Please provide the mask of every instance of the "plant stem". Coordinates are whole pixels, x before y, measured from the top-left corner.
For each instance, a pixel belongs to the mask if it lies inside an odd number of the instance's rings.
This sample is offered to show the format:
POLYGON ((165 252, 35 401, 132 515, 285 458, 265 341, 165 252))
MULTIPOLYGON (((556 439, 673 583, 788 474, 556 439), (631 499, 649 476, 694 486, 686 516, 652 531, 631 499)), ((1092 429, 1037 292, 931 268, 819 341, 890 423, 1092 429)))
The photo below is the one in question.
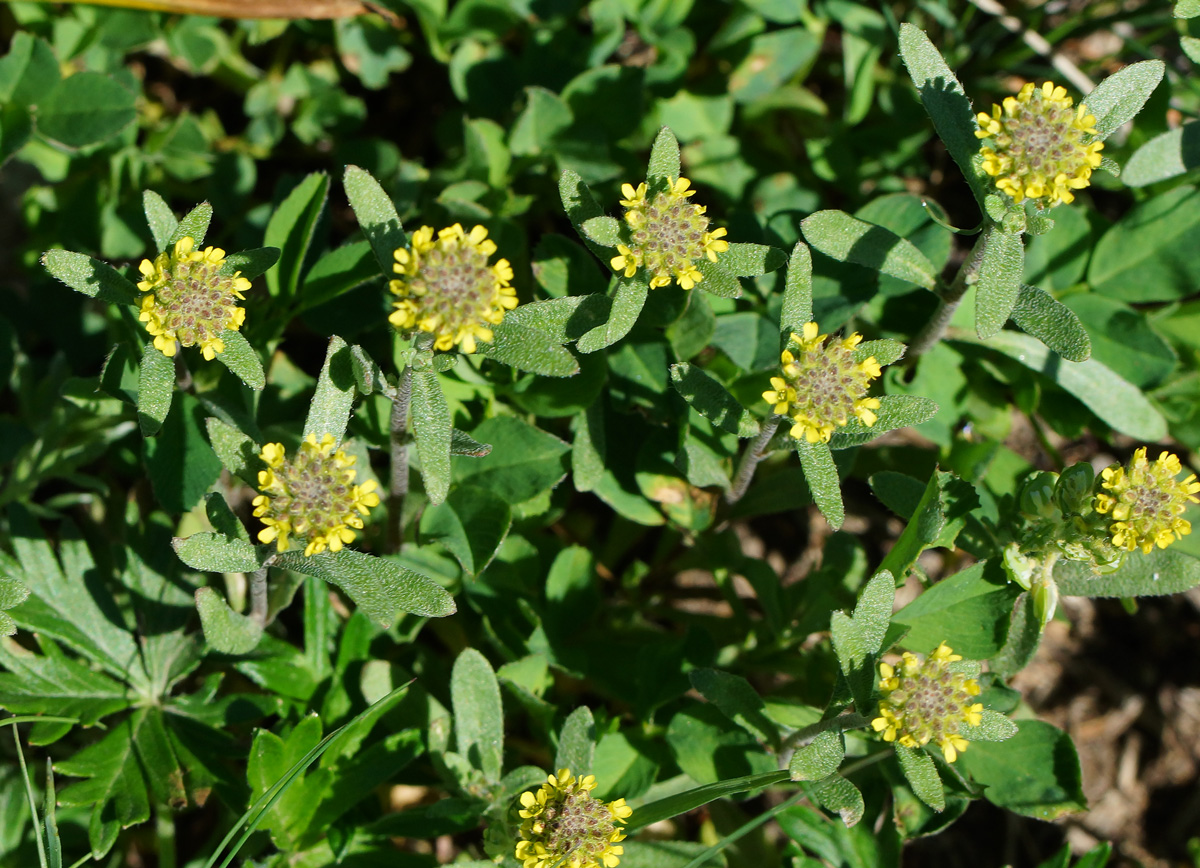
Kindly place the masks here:
POLYGON ((759 435, 746 449, 740 461, 730 490, 725 497, 726 501, 731 504, 737 502, 744 495, 752 480, 758 463, 762 460, 766 448, 776 431, 783 417, 777 415, 773 415, 763 422, 759 435))
POLYGON ((273 553, 265 560, 260 568, 252 573, 249 579, 250 609, 249 616, 260 626, 266 627, 268 615, 268 586, 267 579, 269 569, 277 556, 273 553))
POLYGON ((407 449, 409 411, 412 392, 412 366, 405 366, 400 376, 399 384, 391 397, 393 402, 390 425, 390 464, 391 468, 388 500, 389 544, 393 552, 400 552, 403 540, 403 508, 409 485, 409 473, 407 449))
POLYGON ((941 292, 938 306, 928 322, 909 345, 906 355, 906 359, 914 359, 933 348, 941 339, 967 290, 976 282, 980 265, 989 240, 997 228, 995 223, 990 222, 981 233, 975 245, 949 287, 945 287, 941 292))
POLYGON ((158 863, 158 868, 176 868, 177 863, 175 821, 170 809, 160 806, 156 809, 155 826, 155 832, 158 863))

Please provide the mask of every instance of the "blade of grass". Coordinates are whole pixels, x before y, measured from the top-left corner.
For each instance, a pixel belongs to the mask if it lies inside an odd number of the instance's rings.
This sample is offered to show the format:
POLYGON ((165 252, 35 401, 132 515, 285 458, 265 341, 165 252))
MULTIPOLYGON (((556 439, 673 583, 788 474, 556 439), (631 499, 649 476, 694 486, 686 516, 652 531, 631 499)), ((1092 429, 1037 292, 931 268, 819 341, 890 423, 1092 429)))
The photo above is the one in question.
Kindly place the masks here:
POLYGON ((278 780, 245 812, 225 837, 203 868, 214 868, 221 853, 244 827, 242 833, 218 868, 227 868, 245 843, 256 830, 263 817, 279 799, 296 778, 302 774, 306 768, 323 755, 347 729, 372 712, 379 705, 393 701, 407 690, 410 682, 399 687, 370 706, 350 721, 330 733, 294 765, 278 780))
POLYGON ((40 822, 36 804, 36 799, 21 745, 18 731, 14 725, 13 732, 14 741, 18 754, 19 762, 26 788, 33 824, 35 841, 37 846, 40 868, 49 868, 44 844, 39 830, 40 822))
POLYGON ((804 791, 800 790, 783 802, 756 817, 751 819, 700 854, 687 864, 684 868, 698 868, 710 859, 747 834, 800 801, 807 795, 804 791))

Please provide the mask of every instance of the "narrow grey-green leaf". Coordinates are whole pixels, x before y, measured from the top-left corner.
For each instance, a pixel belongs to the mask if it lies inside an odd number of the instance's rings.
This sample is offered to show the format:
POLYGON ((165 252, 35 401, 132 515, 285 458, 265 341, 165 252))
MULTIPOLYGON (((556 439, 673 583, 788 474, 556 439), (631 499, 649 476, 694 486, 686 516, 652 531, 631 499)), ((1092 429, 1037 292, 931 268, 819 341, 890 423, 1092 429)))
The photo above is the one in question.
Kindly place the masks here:
POLYGON ((212 588, 205 586, 195 591, 195 600, 206 642, 220 654, 239 655, 246 654, 255 648, 262 639, 263 627, 248 617, 232 610, 223 597, 212 588))
POLYGON ((718 263, 722 269, 737 277, 752 277, 762 275, 776 270, 787 263, 786 253, 778 248, 752 243, 730 243, 727 250, 718 254, 718 263))
POLYGON ((671 183, 680 177, 680 151, 678 142, 672 130, 664 125, 659 131, 654 141, 649 160, 647 172, 647 181, 652 184, 659 182, 671 183))
POLYGON ((306 557, 301 550, 290 550, 277 555, 274 566, 322 579, 338 586, 373 620, 386 627, 406 612, 427 617, 445 617, 457 611, 452 595, 430 579, 391 560, 344 548, 337 553, 325 552, 306 557))
POLYGON ((273 247, 264 247, 228 254, 218 273, 222 276, 232 276, 236 273, 247 280, 253 280, 260 276, 276 264, 280 257, 280 251, 273 247))
POLYGON ((138 293, 134 284, 109 265, 84 254, 58 249, 45 252, 42 257, 42 264, 52 276, 73 289, 85 295, 114 303, 135 305, 138 293))
POLYGON ((178 221, 170 207, 159 194, 151 190, 144 190, 143 195, 143 208, 148 225, 153 237, 156 250, 160 252, 165 251, 178 226, 178 221))
POLYGON ((306 439, 311 433, 319 442, 326 433, 332 435, 335 440, 340 442, 344 436, 355 394, 355 382, 352 355, 346 342, 336 335, 330 339, 325 360, 310 405, 303 433, 306 439))
POLYGON ((565 721, 560 734, 554 765, 555 769, 568 768, 574 775, 585 776, 592 773, 596 739, 594 718, 590 709, 584 705, 572 711, 565 721))
POLYGON ((611 302, 605 295, 598 293, 584 296, 570 296, 549 299, 523 304, 505 315, 504 323, 534 329, 547 335, 558 344, 564 344, 577 339, 606 320, 611 308, 611 302))
POLYGON ((1096 117, 1096 127, 1099 139, 1106 139, 1125 123, 1133 119, 1145 104, 1164 76, 1165 64, 1159 60, 1146 60, 1129 65, 1102 81, 1083 101, 1089 113, 1096 117))
POLYGON ((451 442, 451 454, 473 457, 484 457, 491 453, 491 444, 481 443, 455 427, 452 431, 451 442))
POLYGON ((899 40, 902 59, 933 122, 938 134, 970 185, 978 202, 982 205, 989 191, 989 186, 973 161, 979 150, 979 139, 974 135, 977 127, 974 113, 963 87, 926 34, 914 25, 906 23, 901 25, 899 40))
POLYGON ((852 355, 855 362, 861 362, 870 357, 874 358, 880 366, 886 366, 902 359, 906 352, 906 344, 890 339, 879 339, 861 343, 853 350, 852 355))
POLYGON ((789 764, 789 772, 793 781, 819 781, 835 773, 840 766, 845 756, 844 738, 841 732, 833 730, 826 730, 817 734, 811 743, 796 750, 789 764))
POLYGON ((225 468, 248 484, 253 486, 256 482, 255 463, 261 448, 252 438, 230 425, 216 418, 210 417, 206 419, 206 427, 211 447, 225 468))
POLYGON ((628 334, 635 324, 646 301, 649 290, 648 284, 636 277, 618 280, 612 299, 612 305, 607 322, 592 329, 579 338, 576 345, 579 351, 585 353, 594 352, 612 345, 628 334))
POLYGON ((174 538, 171 545, 182 562, 193 569, 206 572, 232 573, 237 572, 253 572, 262 565, 258 550, 248 542, 235 537, 231 538, 219 533, 201 532, 186 538, 174 538))
POLYGON ((1091 357, 1091 344, 1089 335, 1076 314, 1069 308, 1038 287, 1022 285, 1011 318, 1023 331, 1039 340, 1047 347, 1072 362, 1083 362, 1091 357))
POLYGON ((722 384, 704 370, 684 361, 671 366, 671 383, 686 401, 711 422, 724 430, 744 438, 756 436, 759 431, 759 423, 722 384))
POLYGON ((895 744, 894 749, 901 769, 914 793, 923 802, 935 811, 940 812, 945 809, 945 797, 944 788, 933 759, 922 750, 910 748, 895 744))
POLYGON ((829 524, 835 530, 839 529, 844 521, 844 510, 840 487, 840 480, 828 443, 810 443, 805 440, 796 440, 795 443, 805 477, 814 501, 829 524))
POLYGON ((192 237, 195 247, 201 247, 206 237, 213 213, 212 205, 205 201, 195 206, 177 225, 168 242, 167 249, 171 248, 177 242, 185 237, 192 237))
POLYGON ((800 334, 807 323, 812 321, 812 266, 811 253, 807 245, 802 241, 798 241, 794 247, 789 262, 786 276, 780 326, 782 338, 785 342, 792 333, 800 334))
POLYGON ((498 681, 490 664, 480 652, 468 647, 456 659, 451 673, 450 688, 457 752, 467 758, 473 766, 482 771, 486 780, 492 783, 500 781, 503 758, 503 711, 498 681))
POLYGON ((1145 555, 1140 550, 1127 554, 1118 570, 1104 575, 1096 575, 1083 563, 1061 560, 1055 565, 1054 576, 1061 594, 1067 596, 1106 597, 1124 597, 1155 596, 1182 593, 1200 585, 1200 560, 1173 549, 1156 549, 1145 555))
POLYGON ((583 235, 592 242, 604 248, 614 248, 620 240, 619 229, 619 223, 615 218, 607 216, 596 216, 588 219, 581 224, 580 229, 583 235))
POLYGON ((398 249, 407 247, 408 240, 393 202, 376 179, 366 170, 350 164, 344 172, 344 184, 351 206, 383 272, 388 275, 393 274, 394 252, 398 249))
POLYGON ((739 298, 742 293, 742 288, 740 283, 734 275, 724 269, 721 264, 715 264, 706 259, 699 261, 696 265, 703 278, 695 285, 711 294, 725 298, 739 298))
POLYGON ((838 210, 826 210, 814 213, 802 221, 801 226, 806 241, 814 248, 839 261, 855 263, 932 290, 936 285, 937 271, 931 262, 913 243, 889 230, 862 220, 838 210))
POLYGON ((1167 436, 1167 424, 1161 413, 1140 390, 1094 359, 1078 363, 1066 363, 1035 339, 1013 331, 1002 331, 982 345, 1010 356, 1028 367, 1047 376, 1079 400, 1108 425, 1118 431, 1145 442, 1158 442, 1167 436))
POLYGON ((940 409, 936 402, 923 396, 907 395, 885 395, 879 397, 880 406, 876 411, 876 422, 869 428, 856 418, 852 418, 845 427, 838 428, 830 440, 829 447, 835 451, 861 445, 877 438, 890 431, 916 426, 934 417, 940 409))
POLYGON ((839 775, 835 774, 819 782, 805 785, 812 795, 822 807, 837 813, 847 828, 854 826, 861 820, 865 812, 865 806, 861 792, 853 783, 839 775))
POLYGON ((62 845, 59 835, 56 811, 56 789, 53 770, 53 761, 47 756, 45 771, 45 785, 43 809, 43 821, 46 840, 47 860, 47 868, 63 868, 62 845))
POLYGON ((267 273, 267 288, 272 298, 282 296, 288 303, 294 298, 300 285, 300 276, 320 216, 324 209, 330 184, 329 178, 323 171, 309 175, 295 187, 273 213, 264 235, 264 244, 281 249, 281 264, 267 273))
POLYGON ((544 332, 508 321, 508 316, 504 321, 492 328, 494 339, 490 342, 479 342, 477 346, 479 354, 523 371, 551 377, 568 377, 579 373, 579 366, 574 356, 544 332))
POLYGON ((433 504, 440 504, 446 499, 451 479, 451 467, 450 450, 452 427, 447 403, 436 373, 430 371, 412 373, 412 422, 413 432, 421 465, 421 473, 427 495, 433 504))
POLYGON ((997 227, 991 230, 986 240, 976 285, 976 331, 980 338, 987 339, 999 332, 1013 312, 1018 300, 1024 268, 1024 244, 1022 235, 1018 233, 1008 233, 997 227))
POLYGON ((992 709, 983 709, 981 716, 981 723, 975 727, 965 727, 962 731, 962 735, 970 742, 997 742, 1004 741, 1016 735, 1018 731, 1017 725, 1006 716, 992 709))
POLYGON ((144 436, 150 436, 158 432, 167 416, 172 402, 176 380, 174 361, 155 348, 152 342, 144 346, 139 373, 138 409, 140 427, 144 436))
POLYGON ((1200 166, 1200 122, 1192 121, 1155 137, 1140 147, 1127 162, 1124 168, 1123 179, 1128 186, 1140 187, 1179 176, 1200 166))
POLYGON ((265 375, 261 361, 256 351, 239 331, 226 330, 219 335, 225 346, 224 350, 217 355, 218 360, 249 387, 257 391, 265 388, 265 375))

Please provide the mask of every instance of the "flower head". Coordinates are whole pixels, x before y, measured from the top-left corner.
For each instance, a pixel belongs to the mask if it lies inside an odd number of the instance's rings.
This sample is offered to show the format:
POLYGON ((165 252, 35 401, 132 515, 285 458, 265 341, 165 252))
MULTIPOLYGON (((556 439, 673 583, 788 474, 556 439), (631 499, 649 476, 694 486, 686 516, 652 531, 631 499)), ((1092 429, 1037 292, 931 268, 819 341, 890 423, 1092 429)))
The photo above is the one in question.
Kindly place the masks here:
POLYGON ((1046 81, 1040 89, 1028 82, 1015 97, 1007 97, 1001 105, 993 105, 992 114, 980 113, 977 118, 979 126, 975 136, 992 142, 981 150, 984 171, 996 178, 996 186, 1018 203, 1027 198, 1045 201, 1048 206, 1074 201, 1074 191, 1088 186, 1092 170, 1100 165, 1103 144, 1097 137, 1096 120, 1082 103, 1076 108, 1064 88, 1046 81))
POLYGON ((1111 517, 1109 532, 1114 546, 1131 552, 1140 547, 1143 553, 1150 553, 1155 547, 1164 548, 1191 531, 1190 522, 1180 517, 1189 503, 1200 502, 1196 495, 1200 490, 1200 483, 1193 473, 1180 482, 1176 477, 1184 470, 1177 456, 1164 450, 1152 465, 1146 459, 1146 447, 1136 449, 1133 457, 1126 466, 1112 465, 1101 472, 1100 487, 1105 490, 1096 493, 1094 505, 1096 512, 1111 517))
POLYGON ((221 332, 239 330, 244 321, 245 310, 237 306, 236 299, 244 299, 243 292, 252 285, 236 271, 229 275, 221 274, 225 261, 224 249, 210 247, 196 251, 193 237, 184 237, 175 244, 170 252, 161 252, 154 261, 142 260, 139 267, 143 279, 137 285, 146 295, 142 297, 140 319, 154 338, 154 347, 170 358, 176 354, 176 341, 185 346, 200 345, 205 360, 211 360, 225 348, 221 332))
POLYGON ((522 793, 519 816, 523 819, 519 830, 521 839, 516 846, 516 856, 524 868, 616 868, 624 851, 620 843, 625 837, 620 828, 632 813, 623 798, 605 804, 590 794, 597 784, 593 775, 574 777, 568 769, 561 769, 536 791, 522 793))
POLYGON ((763 393, 763 398, 772 405, 774 414, 789 417, 794 421, 790 436, 812 442, 828 442, 837 427, 845 426, 853 416, 866 426, 872 426, 877 418, 874 412, 880 405, 879 399, 865 396, 870 383, 881 374, 881 367, 873 356, 858 363, 852 353, 862 339, 857 333, 839 341, 825 342, 828 336, 819 334, 817 324, 811 322, 805 325, 802 335, 792 334, 788 347, 781 355, 781 376, 771 377, 772 389, 763 393))
POLYGON ((729 245, 723 238, 727 231, 721 227, 710 231, 705 207, 688 202, 694 193, 687 178, 680 177, 670 181, 668 187, 648 199, 646 182, 635 188, 629 183, 622 187, 628 243, 617 244, 618 256, 611 259, 611 266, 626 277, 633 277, 639 268, 645 268, 650 274, 650 288, 668 286, 673 280, 685 289, 691 289, 704 278, 696 264, 704 258, 716 263, 719 254, 727 250, 729 245))
POLYGON ((360 485, 355 484, 355 458, 336 448, 336 440, 327 433, 320 442, 311 434, 301 444, 296 456, 290 462, 281 443, 267 443, 259 455, 269 468, 258 473, 260 494, 253 501, 255 516, 261 518, 266 527, 258 533, 258 539, 264 543, 276 542, 279 551, 288 550, 290 534, 303 537, 308 541, 303 554, 307 557, 327 549, 336 552, 356 538, 354 530, 363 528, 363 516, 380 503, 375 481, 369 480, 360 485))
POLYGON ((943 643, 925 659, 906 651, 897 667, 880 662, 880 689, 882 693, 878 717, 872 721, 872 729, 883 734, 883 740, 911 748, 922 747, 932 742, 942 749, 946 762, 954 762, 958 754, 967 748, 968 741, 962 734, 963 726, 978 726, 982 719, 983 705, 972 701, 981 692, 977 681, 953 670, 949 665, 963 659, 943 643))
POLYGON ((510 283, 514 273, 508 261, 502 258, 490 266, 488 260, 496 250, 496 244, 487 238, 487 228, 477 225, 468 234, 459 223, 438 232, 435 240, 432 227, 424 226, 412 234, 409 247, 395 250, 394 272, 400 276, 390 282, 390 290, 398 297, 388 321, 400 329, 416 328, 435 336, 434 349, 447 351, 458 345, 464 353, 475 353, 477 340, 491 342, 494 332, 487 326, 500 324, 506 311, 517 307, 517 297, 510 283))

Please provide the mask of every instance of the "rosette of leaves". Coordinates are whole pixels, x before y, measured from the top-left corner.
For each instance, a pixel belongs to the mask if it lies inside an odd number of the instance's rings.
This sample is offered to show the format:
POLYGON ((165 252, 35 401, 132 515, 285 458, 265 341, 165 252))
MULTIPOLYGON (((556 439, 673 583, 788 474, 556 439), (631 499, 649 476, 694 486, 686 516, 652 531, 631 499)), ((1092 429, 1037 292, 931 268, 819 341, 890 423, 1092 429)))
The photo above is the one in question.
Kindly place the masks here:
MULTIPOLYGON (((214 589, 202 588, 196 599, 208 643, 225 653, 244 654, 254 648, 263 636, 263 629, 291 595, 270 593, 270 570, 283 570, 318 578, 340 587, 373 621, 387 627, 402 613, 441 618, 457 610, 452 596, 434 581, 389 559, 346 548, 336 552, 326 551, 306 557, 300 548, 277 552, 275 544, 254 544, 251 534, 230 509, 220 494, 214 493, 207 497, 207 513, 214 530, 173 540, 179 558, 195 570, 222 573, 245 573, 266 584, 267 606, 253 618, 234 611, 214 589)), ((354 400, 358 394, 369 394, 379 381, 379 373, 359 347, 352 347, 336 336, 331 341, 299 441, 312 435, 319 439, 329 435, 340 444, 344 440, 354 400)), ((253 488, 257 485, 258 472, 267 466, 260 459, 261 446, 247 431, 212 416, 206 421, 210 443, 227 471, 253 488)), ((447 426, 446 462, 448 466, 452 433, 447 426)))
MULTIPOLYGON (((176 362, 157 349, 152 338, 134 355, 124 343, 115 346, 106 363, 101 382, 117 384, 109 391, 124 391, 118 387, 130 376, 126 369, 136 367, 136 404, 142 433, 147 437, 158 433, 171 408, 177 380, 176 362)), ((64 250, 49 250, 42 257, 42 264, 54 277, 80 293, 125 307, 139 307, 141 295, 135 282, 119 270, 86 254, 64 250)), ((192 238, 194 248, 199 248, 205 239, 213 213, 212 207, 206 202, 197 205, 181 220, 176 218, 164 200, 151 190, 143 193, 144 213, 158 253, 169 251, 182 239, 192 238)), ((265 386, 265 373, 257 353, 240 331, 227 329, 219 335, 225 349, 215 357, 251 389, 260 390, 265 386)), ((273 266, 279 258, 279 249, 267 247, 231 254, 226 257, 217 275, 231 278, 237 273, 248 281, 257 278, 273 266)), ((144 330, 136 326, 137 342, 146 338, 144 330)), ((132 326, 137 315, 127 318, 132 326)))
MULTIPOLYGON (((762 418, 744 407, 725 384, 696 364, 681 362, 671 366, 671 383, 683 398, 716 428, 749 440, 727 499, 738 500, 749 486, 756 464, 771 452, 784 449, 797 451, 811 496, 832 527, 840 528, 844 519, 840 477, 832 452, 864 445, 888 432, 924 422, 937 413, 938 404, 922 396, 881 395, 874 425, 868 426, 855 418, 836 430, 828 442, 793 439, 787 424, 779 425, 779 417, 762 418)), ((780 324, 780 347, 786 346, 791 334, 800 332, 812 319, 812 264, 810 251, 802 241, 794 247, 788 266, 780 324)), ((874 356, 881 366, 901 359, 906 347, 895 340, 882 339, 860 343, 852 353, 856 363, 874 356)))
MULTIPOLYGON (((607 298, 589 303, 603 320, 578 336, 576 347, 580 352, 589 353, 609 347, 628 335, 637 323, 651 290, 646 270, 640 267, 628 278, 621 272, 612 277, 607 298)), ((719 254, 715 262, 698 256, 695 264, 703 278, 690 291, 663 287, 655 292, 690 292, 700 289, 718 296, 733 298, 741 296, 740 277, 755 277, 771 272, 784 264, 783 251, 764 245, 745 243, 729 243, 728 248, 719 254)), ((604 212, 578 174, 568 169, 560 177, 559 188, 564 210, 589 249, 601 259, 606 269, 617 254, 622 238, 620 221, 604 212)), ((653 143, 646 175, 646 197, 650 199, 679 180, 681 169, 679 144, 673 132, 663 126, 653 143)), ((557 301, 580 303, 572 298, 557 301)))
MULTIPOLYGON (((142 523, 133 505, 115 535, 127 544, 93 549, 69 522, 60 528, 57 550, 46 540, 47 532, 21 507, 9 508, 12 554, 0 552, 0 588, 12 588, 17 581, 28 590, 27 597, 4 614, 35 639, 31 644, 0 637, 0 708, 18 715, 46 716, 28 732, 33 745, 55 745, 69 733, 85 744, 72 755, 67 747, 51 747, 59 778, 76 778, 57 792, 59 806, 89 810, 88 840, 93 857, 100 860, 112 848, 120 830, 147 821, 153 811, 162 815, 205 804, 214 792, 236 810, 243 799, 245 787, 223 761, 238 751, 231 729, 277 712, 281 700, 270 694, 222 693, 223 673, 194 676, 205 655, 203 643, 192 629, 191 582, 168 552, 170 533, 161 514, 142 523)), ((89 536, 104 534, 106 529, 92 528, 89 536)))

